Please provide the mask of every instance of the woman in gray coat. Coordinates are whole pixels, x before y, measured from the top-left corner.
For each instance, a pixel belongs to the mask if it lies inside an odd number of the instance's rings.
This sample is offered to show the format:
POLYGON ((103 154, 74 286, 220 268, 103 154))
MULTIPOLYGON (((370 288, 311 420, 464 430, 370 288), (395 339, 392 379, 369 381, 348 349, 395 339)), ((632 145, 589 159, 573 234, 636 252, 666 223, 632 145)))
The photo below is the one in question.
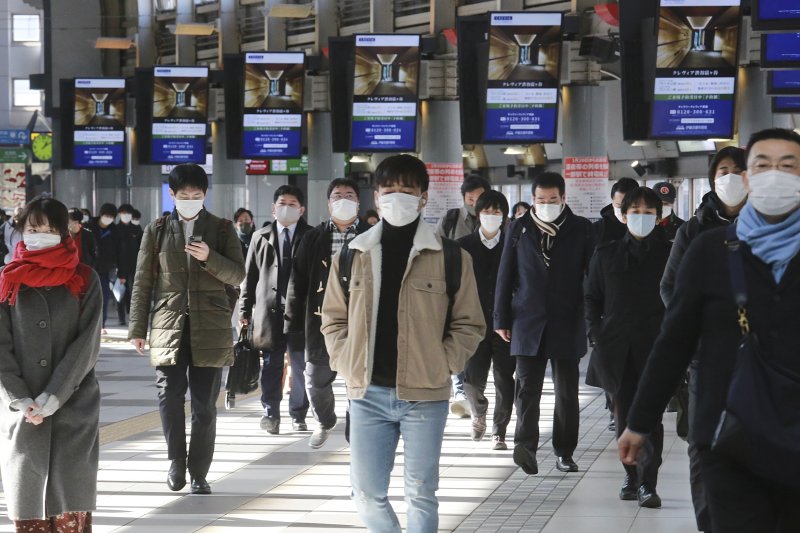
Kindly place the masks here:
POLYGON ((69 235, 67 208, 55 199, 34 199, 19 218, 24 240, 18 244, 14 260, 0 272, 0 465, 9 518, 15 521, 16 531, 33 532, 85 533, 91 531, 91 511, 95 509, 99 446, 99 389, 94 370, 99 351, 102 308, 101 288, 96 273, 79 262, 77 248, 69 235))

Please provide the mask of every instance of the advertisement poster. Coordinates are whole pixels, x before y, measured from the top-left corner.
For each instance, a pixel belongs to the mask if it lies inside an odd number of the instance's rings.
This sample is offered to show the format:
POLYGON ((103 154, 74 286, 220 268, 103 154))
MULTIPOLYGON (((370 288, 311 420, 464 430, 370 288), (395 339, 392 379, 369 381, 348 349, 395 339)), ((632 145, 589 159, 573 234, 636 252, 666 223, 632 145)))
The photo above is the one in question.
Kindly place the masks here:
POLYGON ((661 139, 712 138, 731 138, 734 132, 734 115, 740 16, 739 0, 661 0, 660 4, 656 66, 655 92, 651 116, 651 138, 661 139))
POLYGON ((301 153, 304 74, 304 54, 292 52, 245 53, 243 137, 242 155, 247 158, 299 157, 301 153))
POLYGON ((566 202, 576 215, 591 219, 598 219, 602 208, 608 203, 608 196, 610 188, 609 177, 609 161, 606 156, 599 157, 586 157, 564 158, 564 176, 566 184, 566 202))
POLYGON ((464 180, 464 171, 462 163, 426 163, 429 176, 428 201, 424 209, 423 219, 434 227, 449 209, 460 208, 463 204, 463 198, 460 191, 461 186, 464 180))
POLYGON ((172 164, 185 163, 203 163, 206 158, 205 146, 206 141, 208 93, 208 67, 154 67, 154 76, 152 142, 152 162, 172 164))
POLYGON ((73 164, 75 168, 124 168, 125 140, 125 79, 75 79, 74 143, 73 164))
POLYGON ((396 152, 416 150, 416 133, 418 98, 418 82, 420 58, 420 35, 356 35, 354 84, 352 114, 351 152, 396 152))
POLYGON ((26 170, 24 160, 22 163, 10 162, 6 162, 0 163, 0 208, 7 212, 12 210, 17 207, 23 207, 26 202, 26 170))
POLYGON ((488 83, 486 98, 486 120, 483 139, 487 142, 516 143, 523 144, 532 143, 555 142, 558 119, 558 95, 560 68, 562 15, 558 13, 491 13, 489 40, 488 83))

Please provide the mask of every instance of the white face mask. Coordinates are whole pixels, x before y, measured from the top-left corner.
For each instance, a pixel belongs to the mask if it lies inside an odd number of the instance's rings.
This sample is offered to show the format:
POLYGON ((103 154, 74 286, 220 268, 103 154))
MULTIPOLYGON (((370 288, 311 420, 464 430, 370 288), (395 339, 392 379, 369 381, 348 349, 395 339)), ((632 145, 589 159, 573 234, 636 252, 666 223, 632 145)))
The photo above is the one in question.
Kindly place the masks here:
POLYGON ((657 216, 653 214, 627 214, 627 226, 632 235, 642 238, 646 237, 654 230, 656 222, 657 216))
POLYGON ((175 202, 176 209, 183 219, 191 220, 197 216, 203 208, 204 199, 194 200, 177 199, 176 197, 175 202))
POLYGON ((730 207, 734 207, 740 205, 747 196, 747 193, 742 176, 735 174, 727 174, 714 179, 714 190, 719 199, 726 205, 730 207))
POLYGON ((484 229, 486 233, 493 234, 499 230, 503 222, 504 217, 501 215, 496 215, 480 213, 480 220, 482 228, 484 229))
POLYGON ((534 207, 536 216, 541 220, 545 222, 553 222, 558 218, 563 210, 565 204, 542 204, 536 203, 534 207))
POLYGON ((100 223, 105 226, 111 225, 113 223, 114 219, 113 217, 107 216, 102 216, 100 219, 100 223))
POLYGON ((138 220, 132 220, 131 223, 136 226, 139 226, 141 223, 141 221, 137 219, 138 220))
POLYGON ((83 214, 81 221, 81 223, 86 224, 91 219, 88 216, 84 215, 83 214))
POLYGON ((614 214, 617 219, 619 222, 624 224, 622 212, 621 208, 617 207, 613 207, 614 214))
POLYGON ((132 219, 132 214, 126 213, 122 213, 124 214, 120 214, 120 221, 126 224, 130 223, 132 219))
POLYGON ((283 226, 288 227, 295 223, 300 219, 301 215, 300 209, 296 207, 287 205, 275 206, 275 217, 283 226))
POLYGON ((770 216, 779 216, 788 213, 800 205, 800 176, 774 169, 753 175, 749 177, 750 189, 748 200, 759 213, 770 216))
POLYGON ((673 210, 672 206, 667 205, 663 205, 662 212, 662 218, 666 218, 670 217, 673 211, 673 210))
POLYGON ((416 196, 404 193, 391 193, 379 197, 379 206, 382 218, 387 221, 390 225, 397 227, 405 226, 416 220, 419 215, 421 197, 416 196))
POLYGON ((46 249, 54 247, 61 243, 61 236, 57 234, 43 233, 27 233, 23 235, 23 241, 27 250, 30 251, 34 251, 46 249))
POLYGON ((352 220, 357 216, 359 204, 351 200, 343 198, 331 203, 330 208, 331 216, 339 221, 346 222, 352 220))

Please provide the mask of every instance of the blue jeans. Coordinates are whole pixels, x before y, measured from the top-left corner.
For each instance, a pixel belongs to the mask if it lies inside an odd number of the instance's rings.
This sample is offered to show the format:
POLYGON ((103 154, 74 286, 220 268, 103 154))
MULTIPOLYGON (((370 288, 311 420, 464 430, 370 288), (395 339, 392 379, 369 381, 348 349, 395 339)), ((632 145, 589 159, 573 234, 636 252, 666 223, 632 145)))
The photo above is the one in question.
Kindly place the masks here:
POLYGON ((436 496, 439 480, 439 462, 448 410, 448 401, 411 402, 397 399, 396 389, 370 385, 363 399, 351 400, 350 413, 351 423, 350 432, 352 497, 363 522, 371 532, 388 533, 402 532, 399 521, 388 499, 388 490, 399 438, 403 436, 405 473, 405 499, 407 506, 407 531, 415 533, 435 533, 438 528, 438 501, 436 496))
POLYGON ((453 394, 453 398, 455 401, 464 400, 466 399, 466 395, 464 389, 465 372, 460 372, 460 373, 451 375, 452 386, 453 394))

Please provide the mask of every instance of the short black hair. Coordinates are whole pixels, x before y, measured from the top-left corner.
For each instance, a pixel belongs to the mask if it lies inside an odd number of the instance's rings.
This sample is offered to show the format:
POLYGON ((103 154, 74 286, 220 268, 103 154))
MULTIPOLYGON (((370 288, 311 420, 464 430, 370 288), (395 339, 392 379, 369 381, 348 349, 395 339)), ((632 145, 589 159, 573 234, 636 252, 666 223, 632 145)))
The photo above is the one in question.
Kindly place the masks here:
POLYGON ((511 216, 514 216, 519 208, 523 206, 526 211, 530 210, 531 206, 531 205, 526 202, 522 201, 515 203, 514 206, 511 208, 510 212, 511 216))
POLYGON ((626 192, 621 206, 621 210, 624 215, 632 206, 644 204, 647 207, 656 209, 657 217, 661 219, 662 213, 663 203, 661 199, 655 191, 648 187, 640 186, 630 191, 626 192))
POLYGON ((369 209, 364 216, 364 221, 367 221, 368 219, 373 217, 379 220, 380 220, 380 217, 377 211, 373 209, 369 209))
POLYGON ((536 188, 558 188, 560 195, 565 195, 565 180, 561 175, 555 172, 543 172, 534 178, 531 188, 532 195, 535 195, 536 188))
POLYGON ((175 166, 170 173, 168 179, 169 188, 175 193, 183 189, 188 188, 198 189, 206 193, 208 189, 208 177, 205 171, 201 166, 191 163, 183 163, 175 166))
POLYGON ((406 154, 401 154, 388 157, 379 164, 375 172, 375 188, 391 186, 397 184, 408 187, 419 187, 422 192, 428 191, 429 177, 425 164, 419 158, 406 154))
POLYGON ((293 196, 297 199, 301 206, 305 206, 305 200, 304 195, 301 189, 293 185, 281 185, 275 192, 273 198, 273 203, 277 202, 280 196, 287 195, 293 196))
POLYGON ((637 180, 627 177, 623 177, 616 181, 612 186, 610 196, 613 200, 614 195, 618 192, 626 194, 632 191, 640 186, 637 180))
POLYGON ((129 213, 132 215, 134 211, 134 209, 132 205, 127 203, 119 206, 118 211, 118 213, 129 213))
POLYGON ((462 197, 468 193, 476 190, 481 188, 485 191, 489 191, 491 187, 489 183, 486 179, 481 176, 476 174, 471 175, 466 177, 463 182, 460 189, 462 197))
POLYGON ((99 217, 106 216, 116 217, 118 212, 117 208, 114 204, 108 203, 104 203, 100 208, 99 213, 99 217))
POLYGON ((141 213, 139 210, 135 209, 134 208, 132 215, 133 215, 133 219, 141 219, 142 214, 141 213))
POLYGON ((710 187, 712 191, 715 190, 715 181, 717 169, 721 162, 725 159, 731 158, 736 166, 743 171, 747 168, 746 155, 745 150, 735 146, 726 146, 716 153, 711 160, 708 170, 708 178, 710 187))
POLYGON ((70 221, 81 222, 83 218, 84 214, 80 209, 76 208, 71 208, 70 210, 69 208, 68 216, 70 221))
POLYGON ((348 187, 353 189, 357 196, 361 195, 360 194, 360 190, 358 185, 356 181, 350 178, 336 178, 330 182, 329 186, 328 186, 326 198, 330 198, 333 191, 336 187, 348 187))
POLYGON ((19 228, 23 229, 27 223, 34 225, 42 225, 46 223, 60 234, 63 243, 69 235, 69 215, 67 207, 59 201, 51 197, 44 197, 40 196, 35 198, 25 206, 19 217, 19 228))
POLYGON ((752 134, 746 147, 746 159, 749 159, 750 152, 756 143, 767 140, 782 140, 796 143, 796 144, 800 145, 800 134, 790 129, 780 128, 768 128, 752 134))
POLYGON ((81 208, 80 210, 91 219, 92 215, 91 211, 87 208, 81 208))
POLYGON ((243 214, 247 214, 252 218, 250 219, 254 219, 253 213, 248 209, 242 207, 238 209, 234 212, 233 218, 233 222, 236 223, 237 222, 239 217, 243 214))
POLYGON ((507 218, 509 214, 509 205, 505 196, 501 192, 489 189, 484 192, 477 200, 475 206, 475 210, 476 214, 480 214, 480 212, 486 209, 499 209, 503 212, 503 217, 507 218))

